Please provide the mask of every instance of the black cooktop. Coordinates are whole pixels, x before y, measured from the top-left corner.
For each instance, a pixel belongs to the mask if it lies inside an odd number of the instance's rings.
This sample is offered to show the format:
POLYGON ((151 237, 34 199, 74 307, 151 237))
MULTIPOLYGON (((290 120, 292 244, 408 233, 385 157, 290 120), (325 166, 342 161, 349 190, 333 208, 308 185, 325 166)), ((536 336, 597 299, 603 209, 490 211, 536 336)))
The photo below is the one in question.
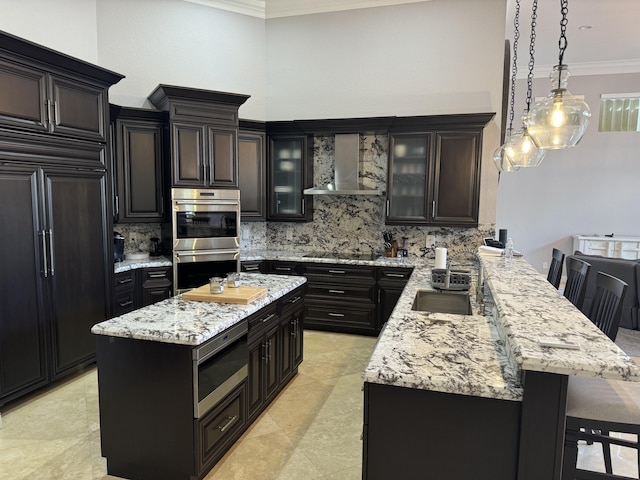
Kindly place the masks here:
POLYGON ((323 252, 319 252, 307 253, 303 257, 312 258, 336 259, 345 260, 374 260, 379 257, 371 253, 363 253, 333 252, 329 252, 325 251, 323 252))

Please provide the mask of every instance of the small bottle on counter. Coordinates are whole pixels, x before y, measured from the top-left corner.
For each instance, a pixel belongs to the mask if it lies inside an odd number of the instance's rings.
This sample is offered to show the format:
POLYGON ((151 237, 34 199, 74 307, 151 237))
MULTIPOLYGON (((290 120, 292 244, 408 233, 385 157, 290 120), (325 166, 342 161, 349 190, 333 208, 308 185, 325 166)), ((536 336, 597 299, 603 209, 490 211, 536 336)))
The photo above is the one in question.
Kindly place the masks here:
POLYGON ((506 243, 505 250, 504 254, 507 261, 511 260, 513 257, 513 242, 511 238, 508 238, 506 243))

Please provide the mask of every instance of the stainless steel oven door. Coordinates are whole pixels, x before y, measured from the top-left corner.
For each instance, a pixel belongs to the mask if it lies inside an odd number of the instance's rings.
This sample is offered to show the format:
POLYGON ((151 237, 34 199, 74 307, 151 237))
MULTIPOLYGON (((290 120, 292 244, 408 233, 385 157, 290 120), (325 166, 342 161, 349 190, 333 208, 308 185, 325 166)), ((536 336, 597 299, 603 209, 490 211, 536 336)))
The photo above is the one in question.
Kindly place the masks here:
POLYGON ((197 349, 193 351, 194 373, 194 417, 199 418, 214 407, 230 392, 248 376, 248 369, 247 326, 246 322, 240 322, 197 349))
POLYGON ((225 276, 229 273, 240 272, 240 253, 239 249, 232 249, 226 250, 215 250, 173 251, 173 275, 174 295, 199 287, 208 283, 210 278, 214 276, 225 276))
POLYGON ((189 250, 234 249, 240 246, 239 236, 240 224, 240 201, 239 190, 209 190, 187 189, 172 189, 172 226, 173 250, 189 250))

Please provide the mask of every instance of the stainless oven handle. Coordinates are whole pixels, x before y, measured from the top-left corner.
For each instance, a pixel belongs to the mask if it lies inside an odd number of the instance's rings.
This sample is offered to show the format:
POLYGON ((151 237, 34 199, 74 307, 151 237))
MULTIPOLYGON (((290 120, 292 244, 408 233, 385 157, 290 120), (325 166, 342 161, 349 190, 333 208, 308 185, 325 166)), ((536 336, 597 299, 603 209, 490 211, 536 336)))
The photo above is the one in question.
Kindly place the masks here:
POLYGON ((217 255, 234 254, 239 253, 238 250, 204 250, 194 251, 190 250, 188 251, 174 251, 174 255, 177 257, 184 256, 196 256, 213 255, 217 255))
POLYGON ((203 205, 239 205, 239 202, 236 200, 228 200, 220 199, 218 200, 205 199, 201 200, 173 200, 173 205, 196 205, 194 206, 203 205))

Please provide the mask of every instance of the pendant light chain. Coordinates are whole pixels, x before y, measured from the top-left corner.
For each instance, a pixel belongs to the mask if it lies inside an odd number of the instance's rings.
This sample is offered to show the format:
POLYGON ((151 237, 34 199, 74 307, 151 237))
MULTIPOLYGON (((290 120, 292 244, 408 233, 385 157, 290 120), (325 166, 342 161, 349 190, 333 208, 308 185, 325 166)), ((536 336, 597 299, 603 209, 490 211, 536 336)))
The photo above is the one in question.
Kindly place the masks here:
POLYGON ((568 43, 566 36, 566 30, 568 22, 567 16, 568 12, 568 0, 561 0, 561 13, 562 17, 560 22, 561 32, 558 44, 559 46, 559 64, 560 74, 558 77, 558 88, 561 88, 561 74, 563 66, 563 59, 565 51, 567 47, 568 43))
POLYGON ((520 0, 516 0, 516 7, 514 21, 514 31, 513 54, 512 71, 510 91, 511 97, 509 126, 508 131, 510 135, 513 130, 514 110, 514 105, 517 71, 517 56, 519 37, 520 37, 519 26, 520 0))
MULTIPOLYGON (((535 50, 535 43, 536 37, 535 28, 537 24, 537 12, 538 0, 533 0, 531 19, 531 24, 530 43, 529 52, 530 56, 528 66, 527 89, 527 111, 529 113, 532 99, 532 89, 533 73, 535 62, 534 58, 535 50)), ((562 0, 567 1, 569 0, 562 0)))

